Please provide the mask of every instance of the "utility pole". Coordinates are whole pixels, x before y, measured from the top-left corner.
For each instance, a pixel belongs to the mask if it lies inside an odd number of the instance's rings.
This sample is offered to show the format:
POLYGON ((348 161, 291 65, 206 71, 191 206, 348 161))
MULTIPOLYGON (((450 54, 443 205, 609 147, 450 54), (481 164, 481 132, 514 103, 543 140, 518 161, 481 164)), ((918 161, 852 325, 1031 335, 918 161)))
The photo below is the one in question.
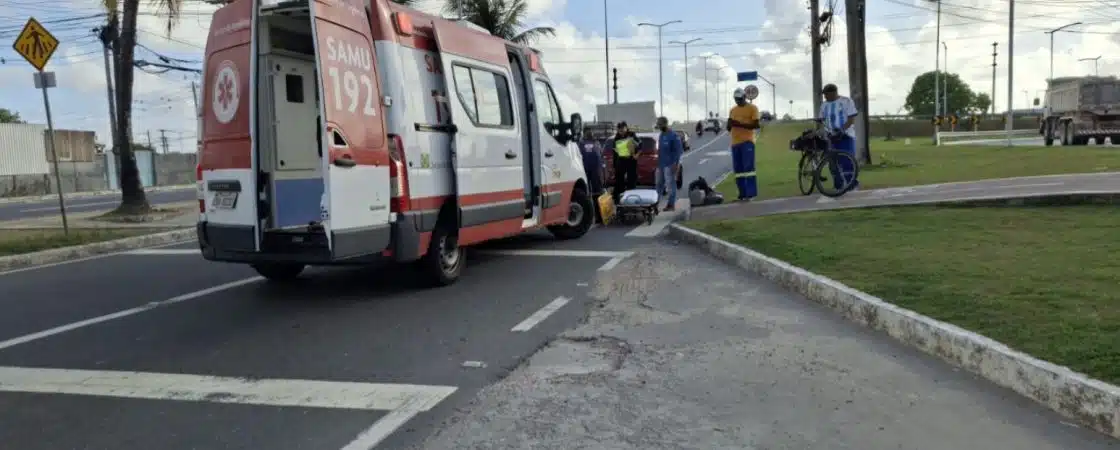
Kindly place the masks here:
POLYGON ((1014 36, 1014 0, 1009 0, 1009 27, 1008 62, 1008 80, 1007 89, 1008 95, 1005 128, 1007 135, 1007 146, 1012 147, 1013 115, 1013 95, 1014 89, 1013 78, 1014 74, 1013 70, 1014 36))
POLYGON ((618 87, 617 68, 612 68, 613 76, 613 88, 614 96, 613 103, 618 104, 618 87))
POLYGON ((857 140, 857 160, 862 164, 870 164, 871 160, 869 132, 870 126, 869 98, 865 33, 866 4, 865 0, 845 0, 845 12, 848 31, 848 59, 850 94, 859 111, 855 125, 857 140))
POLYGON ((674 20, 658 24, 648 23, 643 22, 638 24, 639 27, 644 26, 648 26, 657 28, 658 38, 658 55, 659 65, 658 69, 659 81, 659 116, 664 116, 663 78, 662 42, 662 31, 665 26, 683 22, 680 20, 674 20))
POLYGON ((114 170, 119 181, 120 167, 120 156, 117 147, 120 141, 117 131, 116 122, 116 113, 114 87, 114 67, 112 63, 115 59, 111 56, 113 42, 115 42, 117 34, 116 21, 111 18, 107 25, 94 29, 103 47, 103 57, 105 72, 109 111, 112 167, 108 170, 114 170))
MULTIPOLYGON (((606 103, 610 103, 611 94, 610 83, 611 68, 610 65, 609 38, 609 24, 608 17, 607 0, 603 0, 604 20, 604 42, 605 64, 606 78, 607 92, 606 103)), ((615 101, 617 104, 617 97, 615 101)))
POLYGON ((998 42, 992 42, 993 51, 992 55, 993 59, 992 61, 991 98, 991 113, 994 118, 996 110, 996 79, 997 57, 997 50, 998 42))
POLYGON ((703 39, 701 38, 695 38, 687 41, 670 41, 670 44, 678 44, 683 46, 684 51, 685 73, 685 83, 686 117, 685 124, 690 123, 690 111, 689 90, 690 92, 688 74, 688 45, 703 39))
POLYGON ((944 60, 945 75, 943 78, 943 103, 942 103, 945 117, 951 115, 948 100, 949 102, 949 96, 948 81, 950 77, 950 73, 948 69, 948 52, 947 45, 943 40, 941 43, 944 50, 944 60))
POLYGON ((708 98, 709 97, 708 92, 709 83, 708 78, 708 59, 718 55, 718 53, 714 53, 703 57, 702 55, 705 80, 705 97, 704 104, 705 106, 704 117, 707 118, 711 116, 711 110, 709 109, 708 98))
POLYGON ((810 25, 811 47, 812 83, 812 87, 813 91, 811 95, 814 111, 820 111, 822 101, 821 94, 823 87, 822 65, 821 56, 820 9, 819 0, 810 0, 810 12, 811 18, 810 25))
POLYGON ((169 151, 169 142, 166 136, 166 129, 160 129, 160 135, 161 147, 163 151, 163 154, 167 154, 169 151))
MULTIPOLYGON (((936 17, 935 57, 935 69, 934 98, 935 102, 934 117, 941 116, 939 87, 940 81, 940 53, 941 47, 937 45, 940 41, 941 0, 931 0, 937 2, 936 17)), ((939 142, 937 135, 941 126, 935 123, 933 140, 936 146, 939 142)))

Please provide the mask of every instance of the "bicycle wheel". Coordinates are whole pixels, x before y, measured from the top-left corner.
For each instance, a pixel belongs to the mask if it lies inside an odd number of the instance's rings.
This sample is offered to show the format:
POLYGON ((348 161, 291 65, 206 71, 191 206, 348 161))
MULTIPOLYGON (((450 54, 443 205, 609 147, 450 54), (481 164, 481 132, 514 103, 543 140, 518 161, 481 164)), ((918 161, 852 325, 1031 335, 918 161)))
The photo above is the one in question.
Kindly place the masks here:
POLYGON ((803 152, 798 164, 798 180, 800 191, 803 195, 808 195, 812 194, 815 188, 815 176, 816 169, 814 166, 815 160, 812 152, 803 152))
POLYGON ((814 178, 817 191, 828 197, 839 197, 852 189, 858 176, 859 166, 855 158, 844 152, 828 151, 822 157, 822 161, 817 165, 814 178), (851 167, 851 171, 841 171, 840 168, 845 166, 851 167), (837 184, 833 178, 840 180, 837 184))

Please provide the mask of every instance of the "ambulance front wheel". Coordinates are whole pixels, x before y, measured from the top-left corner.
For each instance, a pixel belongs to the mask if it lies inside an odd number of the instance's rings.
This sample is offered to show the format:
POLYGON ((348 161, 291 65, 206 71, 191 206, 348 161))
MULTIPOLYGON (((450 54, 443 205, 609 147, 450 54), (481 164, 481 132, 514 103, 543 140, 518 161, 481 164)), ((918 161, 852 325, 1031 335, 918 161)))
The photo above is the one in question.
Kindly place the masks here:
POLYGON ((447 225, 448 221, 441 220, 433 232, 427 253, 417 262, 420 270, 427 284, 436 287, 446 286, 454 283, 460 277, 465 257, 465 250, 458 245, 458 238, 457 234, 449 230, 447 225))
POLYGON ((549 226, 548 229, 555 237, 562 240, 577 239, 586 234, 591 228, 595 220, 595 209, 590 195, 581 187, 576 187, 573 191, 566 222, 561 225, 557 225, 549 226))
POLYGON ((306 266, 304 264, 292 263, 263 263, 259 264, 252 264, 251 267, 260 275, 270 281, 279 282, 290 281, 296 279, 304 270, 306 266))

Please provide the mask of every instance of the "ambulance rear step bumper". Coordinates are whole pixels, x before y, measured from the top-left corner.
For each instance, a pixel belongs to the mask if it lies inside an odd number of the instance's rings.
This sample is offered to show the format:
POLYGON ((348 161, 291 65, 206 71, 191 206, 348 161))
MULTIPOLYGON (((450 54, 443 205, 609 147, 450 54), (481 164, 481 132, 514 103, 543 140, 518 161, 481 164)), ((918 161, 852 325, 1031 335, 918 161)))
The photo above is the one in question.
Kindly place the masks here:
MULTIPOLYGON (((251 226, 245 226, 197 222, 196 229, 200 250, 205 260, 251 264, 270 262, 299 263, 311 265, 330 265, 363 264, 383 261, 388 258, 380 254, 340 260, 334 258, 329 250, 326 237, 323 232, 292 231, 288 230, 265 232, 261 244, 261 251, 256 251, 254 231, 251 226)), ((392 227, 391 249, 393 256, 387 259, 404 262, 419 258, 420 235, 415 216, 402 213, 392 227)))

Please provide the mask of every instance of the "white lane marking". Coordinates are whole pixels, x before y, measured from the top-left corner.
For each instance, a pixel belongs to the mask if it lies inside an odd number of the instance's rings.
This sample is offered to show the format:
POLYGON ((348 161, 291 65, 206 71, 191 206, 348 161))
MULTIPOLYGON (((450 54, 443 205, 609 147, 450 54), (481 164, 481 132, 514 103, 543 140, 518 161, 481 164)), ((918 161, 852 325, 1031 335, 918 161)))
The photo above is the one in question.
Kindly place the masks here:
POLYGON ((732 175, 733 171, 727 171, 716 179, 710 186, 714 188, 720 184, 727 178, 732 175))
POLYGON ((375 422, 375 423, 358 435, 355 439, 341 449, 343 450, 372 450, 395 431, 421 412, 423 411, 412 409, 399 409, 390 412, 375 422))
POLYGON ((513 332, 526 332, 549 317, 570 302, 569 298, 561 296, 557 298, 540 309, 521 322, 514 326, 510 331, 513 332))
MULTIPOLYGON (((227 283, 174 297, 166 300, 151 302, 145 305, 128 309, 105 315, 63 325, 46 330, 17 337, 0 342, 0 350, 42 339, 89 326, 138 314, 149 310, 195 299, 214 293, 257 282, 265 278, 257 276, 227 283)), ((0 390, 4 383, 0 382, 0 390)))
POLYGON ((0 367, 0 391, 51 394, 61 394, 140 399, 190 401, 289 407, 371 410, 395 410, 407 406, 430 408, 455 391, 456 387, 284 379, 255 379, 171 373, 152 373, 121 371, 101 371, 49 368, 0 367), (412 404, 418 397, 426 402, 412 404))
POLYGON ((713 137, 710 141, 699 147, 693 149, 687 153, 683 154, 681 159, 683 160, 688 158, 692 155, 698 154, 700 150, 702 150, 707 147, 720 140, 720 138, 725 134, 721 132, 713 137))
POLYGON ((624 235, 627 237, 654 237, 659 235, 675 218, 681 214, 689 207, 689 199, 679 199, 676 205, 678 210, 669 212, 663 212, 654 218, 653 224, 647 225, 640 225, 624 235))
POLYGON ((730 156, 731 154, 730 150, 724 150, 720 151, 716 151, 708 152, 707 155, 710 156, 730 156))
POLYGON ((596 251, 574 250, 545 250, 523 249, 512 249, 508 250, 479 250, 480 253, 511 256, 548 256, 571 257, 608 257, 629 256, 632 252, 618 251, 596 251))
MULTIPOLYGON (((121 256, 129 253, 132 251, 122 251, 97 255, 77 259, 62 261, 55 263, 45 264, 0 272, 0 276, 9 275, 29 271, 54 267, 69 264, 105 258, 113 256, 121 256)), ((159 248, 173 246, 195 241, 193 237, 186 240, 153 246, 152 248, 159 248)))
POLYGON ((200 249, 139 249, 126 252, 127 255, 181 255, 200 254, 200 249))
MULTIPOLYGON (((81 203, 77 204, 68 204, 65 206, 69 209, 74 209, 91 206, 119 205, 120 201, 108 201, 104 202, 81 203)), ((19 211, 21 212, 57 211, 60 208, 56 205, 51 207, 44 207, 23 209, 19 211)))
POLYGON ((709 162, 709 158, 702 158, 698 163, 698 165, 700 165, 705 164, 708 160, 709 162))
POLYGON ((625 257, 616 257, 609 260, 596 270, 605 272, 611 270, 625 259, 625 257))

